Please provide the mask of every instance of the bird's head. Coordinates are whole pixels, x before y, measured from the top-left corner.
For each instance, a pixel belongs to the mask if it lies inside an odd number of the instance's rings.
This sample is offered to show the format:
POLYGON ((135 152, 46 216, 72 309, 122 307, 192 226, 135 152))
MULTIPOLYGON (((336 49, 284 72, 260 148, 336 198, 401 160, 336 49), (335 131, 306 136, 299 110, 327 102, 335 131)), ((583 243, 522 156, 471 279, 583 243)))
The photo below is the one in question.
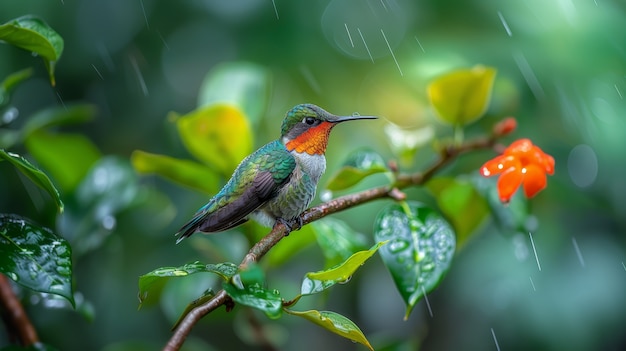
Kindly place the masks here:
POLYGON ((325 153, 330 132, 335 125, 342 122, 361 119, 375 119, 378 117, 372 116, 362 116, 358 115, 346 116, 340 116, 334 115, 315 105, 311 104, 300 104, 288 111, 283 122, 281 130, 281 140, 289 151, 295 151, 301 153, 305 152, 311 155, 325 153))

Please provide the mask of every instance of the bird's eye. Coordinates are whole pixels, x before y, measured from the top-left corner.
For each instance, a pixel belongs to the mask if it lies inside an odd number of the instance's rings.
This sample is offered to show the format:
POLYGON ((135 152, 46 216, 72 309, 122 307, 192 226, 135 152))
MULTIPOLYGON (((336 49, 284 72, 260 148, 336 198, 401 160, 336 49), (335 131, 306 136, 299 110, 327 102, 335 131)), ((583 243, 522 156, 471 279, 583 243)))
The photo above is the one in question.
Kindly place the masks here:
POLYGON ((306 117, 301 121, 304 123, 308 125, 314 125, 319 121, 316 118, 312 117, 306 117))

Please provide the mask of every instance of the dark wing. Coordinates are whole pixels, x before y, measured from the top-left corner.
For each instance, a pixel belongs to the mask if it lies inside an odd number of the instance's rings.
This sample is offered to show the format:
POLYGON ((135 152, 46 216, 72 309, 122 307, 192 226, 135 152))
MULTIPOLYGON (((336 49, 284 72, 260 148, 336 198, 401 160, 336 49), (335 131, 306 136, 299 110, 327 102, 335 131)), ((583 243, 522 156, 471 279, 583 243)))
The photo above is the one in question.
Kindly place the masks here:
POLYGON ((232 177, 220 192, 196 213, 193 218, 178 231, 179 236, 177 243, 196 232, 200 231, 209 233, 223 231, 237 226, 247 221, 247 216, 275 196, 281 185, 288 181, 295 166, 295 160, 280 142, 276 141, 266 145, 251 155, 239 165, 232 177))

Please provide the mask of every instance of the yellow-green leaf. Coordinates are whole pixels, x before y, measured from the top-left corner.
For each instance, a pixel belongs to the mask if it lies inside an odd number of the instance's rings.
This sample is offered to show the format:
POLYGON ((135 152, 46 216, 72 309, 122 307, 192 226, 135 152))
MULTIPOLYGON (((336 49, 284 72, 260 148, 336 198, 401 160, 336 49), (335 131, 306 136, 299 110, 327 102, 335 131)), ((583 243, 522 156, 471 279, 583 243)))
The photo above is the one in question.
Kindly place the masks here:
POLYGON ((252 152, 253 136, 248 120, 241 110, 229 105, 218 104, 200 108, 175 120, 184 145, 194 157, 217 170, 226 177, 230 176, 241 160, 252 152))
POLYGON ((323 311, 311 310, 299 312, 285 309, 283 310, 289 314, 304 318, 336 334, 353 341, 360 343, 373 351, 374 349, 358 326, 348 318, 335 312, 329 311, 323 311))
POLYGON ((135 170, 141 174, 156 174, 179 184, 210 194, 215 194, 219 189, 219 184, 220 180, 218 174, 213 170, 202 164, 188 160, 178 159, 168 156, 150 153, 139 150, 135 150, 131 155, 131 162, 135 170))
POLYGON ((472 68, 459 70, 446 74, 438 78, 428 85, 428 95, 431 103, 440 118, 446 122, 455 125, 463 125, 468 124, 483 116, 489 104, 490 99, 496 72, 495 68, 478 65, 472 68))
POLYGON ((378 243, 368 250, 360 251, 355 253, 342 263, 332 268, 320 271, 306 273, 305 277, 302 283, 301 290, 301 295, 311 295, 325 290, 338 283, 344 283, 350 280, 351 277, 357 269, 363 265, 378 249, 388 241, 384 241, 378 243))
POLYGON ((206 106, 213 105, 217 103, 227 103, 241 108, 254 125, 258 125, 265 111, 267 101, 269 101, 270 81, 270 75, 268 70, 263 66, 249 62, 240 61, 219 64, 208 73, 205 78, 198 94, 198 106, 206 106))

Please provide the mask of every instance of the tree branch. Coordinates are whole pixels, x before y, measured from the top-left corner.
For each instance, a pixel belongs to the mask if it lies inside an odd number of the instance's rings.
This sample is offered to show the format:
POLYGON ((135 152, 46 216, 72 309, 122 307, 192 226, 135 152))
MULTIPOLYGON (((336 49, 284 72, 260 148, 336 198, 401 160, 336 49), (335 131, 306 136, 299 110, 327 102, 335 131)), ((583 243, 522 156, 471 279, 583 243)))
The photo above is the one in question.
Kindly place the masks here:
POLYGON ((9 336, 18 340, 22 346, 30 346, 39 342, 39 339, 35 330, 23 308, 23 307, 13 290, 8 278, 2 274, 0 274, 0 311, 5 318, 7 327, 9 330, 9 336))
MULTIPOLYGON (((500 135, 494 135, 487 138, 481 138, 469 141, 463 144, 455 146, 450 146, 442 150, 441 157, 423 172, 419 172, 411 174, 401 174, 397 176, 395 184, 382 186, 343 196, 311 208, 301 214, 302 226, 331 214, 375 200, 383 198, 389 198, 397 200, 399 196, 399 190, 410 186, 423 185, 447 164, 459 155, 473 150, 486 149, 492 148, 500 135)), ((220 290, 212 299, 194 309, 185 316, 164 348, 163 351, 178 351, 192 328, 200 319, 220 306, 233 303, 224 290, 220 290)), ((244 269, 250 264, 258 261, 285 236, 289 233, 284 224, 277 222, 270 232, 252 247, 239 265, 239 269, 244 269)))

